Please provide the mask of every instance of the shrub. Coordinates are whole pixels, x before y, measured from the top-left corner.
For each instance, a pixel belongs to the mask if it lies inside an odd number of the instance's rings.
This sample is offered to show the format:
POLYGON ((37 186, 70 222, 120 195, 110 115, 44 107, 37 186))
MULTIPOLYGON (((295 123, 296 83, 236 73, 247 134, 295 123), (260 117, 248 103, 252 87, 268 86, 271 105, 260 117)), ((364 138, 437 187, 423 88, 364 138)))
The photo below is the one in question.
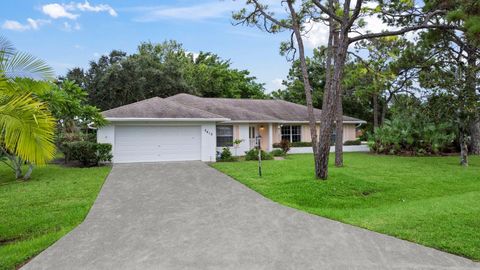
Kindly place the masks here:
POLYGON ((83 166, 89 166, 93 165, 98 166, 99 162, 104 162, 111 161, 112 157, 113 157, 111 153, 112 147, 110 144, 106 144, 98 143, 87 141, 77 141, 73 142, 67 142, 62 144, 62 152, 64 153, 66 161, 70 161, 75 160, 79 161, 83 166))
MULTIPOLYGON (((248 151, 246 151, 245 160, 258 160, 258 149, 255 148, 248 151)), ((262 150, 261 151, 261 159, 264 160, 271 160, 273 159, 273 155, 262 150)))
POLYGON ((345 147, 346 146, 353 145, 361 145, 361 140, 359 139, 357 140, 348 140, 344 142, 345 147))
POLYGON ((291 145, 289 141, 287 140, 282 140, 280 143, 280 147, 285 155, 286 154, 287 154, 290 149, 291 145))
POLYGON ((270 152, 270 154, 276 157, 280 156, 284 156, 287 154, 281 149, 274 149, 274 150, 270 152))
POLYGON ((386 120, 383 126, 376 129, 374 134, 369 135, 370 140, 368 144, 371 150, 377 153, 390 154, 425 155, 437 154, 446 150, 451 146, 456 136, 450 130, 448 124, 443 123, 437 124, 433 123, 427 118, 420 114, 416 114, 408 116, 400 115, 393 116, 392 120, 386 120))
MULTIPOLYGON (((310 142, 292 142, 290 143, 289 141, 290 147, 311 147, 312 145, 312 143, 310 142)), ((281 143, 281 142, 279 143, 274 143, 273 146, 275 148, 282 148, 281 143)))
POLYGON ((229 148, 225 147, 224 147, 220 155, 219 161, 227 162, 231 161, 235 161, 235 157, 233 157, 231 152, 229 148))

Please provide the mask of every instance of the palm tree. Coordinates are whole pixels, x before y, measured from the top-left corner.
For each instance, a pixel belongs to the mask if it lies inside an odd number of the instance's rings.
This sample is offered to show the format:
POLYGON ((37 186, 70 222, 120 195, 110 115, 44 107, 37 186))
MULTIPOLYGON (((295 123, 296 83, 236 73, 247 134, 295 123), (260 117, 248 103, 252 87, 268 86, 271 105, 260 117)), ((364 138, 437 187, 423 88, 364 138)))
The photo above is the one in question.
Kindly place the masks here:
POLYGON ((0 155, 8 159, 10 164, 6 162, 15 172, 17 178, 29 179, 32 169, 32 164, 43 165, 55 155, 54 135, 55 120, 44 103, 34 98, 32 94, 38 88, 44 87, 44 82, 33 80, 18 80, 19 77, 46 80, 53 78, 53 70, 42 61, 26 53, 17 52, 6 38, 0 37, 0 155), (27 172, 23 177, 22 166, 25 162, 30 165, 27 172))

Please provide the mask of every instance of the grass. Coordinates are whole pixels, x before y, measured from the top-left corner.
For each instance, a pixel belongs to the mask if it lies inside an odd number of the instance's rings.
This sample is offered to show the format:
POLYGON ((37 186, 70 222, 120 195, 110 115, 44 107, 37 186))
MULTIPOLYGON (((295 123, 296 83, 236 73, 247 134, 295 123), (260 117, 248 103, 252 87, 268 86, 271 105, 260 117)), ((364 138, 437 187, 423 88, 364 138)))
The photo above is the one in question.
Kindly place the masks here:
POLYGON ((4 164, 0 162, 0 269, 14 269, 42 251, 82 222, 94 201, 111 167, 83 168, 69 168, 53 165, 35 168, 30 181, 15 181, 11 170, 4 164))
POLYGON ((469 168, 460 167, 458 157, 409 157, 381 156, 362 153, 345 153, 345 167, 341 168, 330 167, 330 175, 327 181, 315 180, 313 174, 313 155, 289 155, 285 161, 263 161, 263 178, 257 177, 257 162, 214 163, 213 167, 231 176, 252 189, 276 202, 314 214, 390 235, 476 260, 480 260, 480 157, 471 157, 469 168))

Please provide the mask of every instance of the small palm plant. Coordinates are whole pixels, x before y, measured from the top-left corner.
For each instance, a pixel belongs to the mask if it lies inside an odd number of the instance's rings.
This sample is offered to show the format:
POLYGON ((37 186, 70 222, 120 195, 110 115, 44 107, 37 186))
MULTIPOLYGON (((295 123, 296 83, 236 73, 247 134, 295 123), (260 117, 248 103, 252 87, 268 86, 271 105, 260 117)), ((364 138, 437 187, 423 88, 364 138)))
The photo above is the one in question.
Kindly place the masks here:
POLYGON ((0 37, 0 159, 14 170, 17 178, 29 179, 34 164, 43 165, 55 155, 54 135, 55 121, 45 104, 36 99, 32 94, 37 90, 44 87, 46 83, 32 79, 48 80, 53 77, 53 70, 42 61, 26 53, 17 52, 6 38, 0 37), (30 166, 24 176, 22 169, 24 163, 30 166), (21 80, 22 76, 31 80, 21 80))

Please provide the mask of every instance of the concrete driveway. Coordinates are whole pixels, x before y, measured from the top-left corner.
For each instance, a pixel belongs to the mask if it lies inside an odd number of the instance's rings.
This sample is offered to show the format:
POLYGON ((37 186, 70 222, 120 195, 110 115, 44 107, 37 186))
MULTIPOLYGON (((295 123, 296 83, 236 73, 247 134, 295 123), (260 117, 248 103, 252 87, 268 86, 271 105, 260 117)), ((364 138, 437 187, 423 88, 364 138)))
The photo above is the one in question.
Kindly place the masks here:
POLYGON ((200 162, 177 162, 173 163, 115 165, 86 220, 74 230, 35 258, 21 269, 70 269, 271 269, 382 269, 480 269, 480 264, 475 264, 469 260, 415 244, 301 212, 272 202, 225 175, 200 162))

